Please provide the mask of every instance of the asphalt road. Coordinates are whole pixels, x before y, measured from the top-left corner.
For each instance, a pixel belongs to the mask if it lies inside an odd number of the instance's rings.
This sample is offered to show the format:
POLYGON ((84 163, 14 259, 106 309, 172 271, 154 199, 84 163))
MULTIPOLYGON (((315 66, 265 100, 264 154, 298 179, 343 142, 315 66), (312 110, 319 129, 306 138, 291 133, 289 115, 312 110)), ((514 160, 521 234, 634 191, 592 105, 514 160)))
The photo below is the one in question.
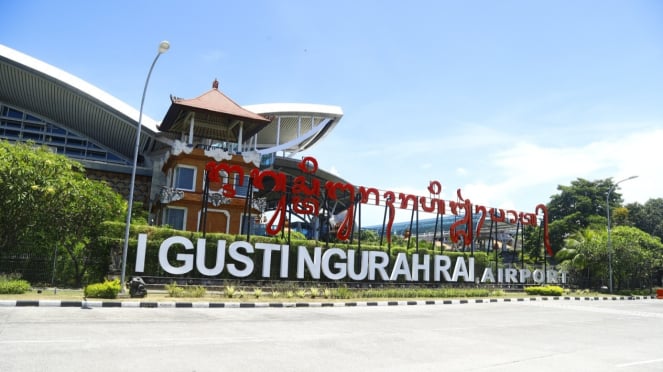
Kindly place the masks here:
POLYGON ((630 301, 554 301, 479 303, 444 305, 301 308, 99 308, 0 307, 0 371, 352 371, 663 371, 663 299, 630 301))

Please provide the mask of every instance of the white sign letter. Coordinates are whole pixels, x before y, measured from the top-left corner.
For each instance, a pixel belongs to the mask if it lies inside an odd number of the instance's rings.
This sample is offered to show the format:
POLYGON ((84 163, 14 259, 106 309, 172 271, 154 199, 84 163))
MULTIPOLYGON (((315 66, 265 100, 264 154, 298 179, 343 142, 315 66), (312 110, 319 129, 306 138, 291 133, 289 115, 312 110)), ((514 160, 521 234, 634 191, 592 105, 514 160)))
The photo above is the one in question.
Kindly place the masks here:
POLYGON ((533 273, 533 279, 536 284, 540 284, 544 282, 545 276, 543 271, 539 269, 535 269, 533 273))
POLYGON ((521 284, 525 284, 527 280, 527 279, 531 277, 531 271, 528 269, 521 269, 519 270, 520 274, 520 282, 521 284))
POLYGON ((407 261, 407 254, 403 252, 398 253, 389 280, 396 281, 399 275, 404 275, 406 281, 413 281, 410 272, 409 265, 407 261))
POLYGON ((270 277, 271 263, 272 252, 280 250, 280 246, 278 244, 262 243, 255 243, 255 250, 263 250, 262 274, 262 278, 266 278, 270 277))
POLYGON ((137 247, 136 260, 135 272, 143 272, 144 270, 145 258, 146 252, 147 238, 147 234, 139 234, 138 239, 137 247))
POLYGON ((389 262, 389 257, 386 252, 380 251, 369 251, 369 280, 375 280, 376 272, 379 272, 380 276, 382 280, 389 280, 386 270, 389 262))
POLYGON ((230 258, 231 258, 239 263, 244 264, 245 268, 242 270, 239 269, 236 264, 232 263, 227 265, 228 273, 233 276, 241 278, 249 276, 252 272, 254 268, 254 264, 252 260, 249 256, 243 254, 238 250, 243 249, 248 253, 254 253, 254 248, 249 242, 241 241, 232 242, 229 248, 229 254, 230 258))
POLYGON ((304 279, 304 266, 306 266, 311 274, 312 279, 320 279, 321 252, 321 247, 314 247, 314 258, 311 258, 308 251, 306 247, 302 246, 298 246, 298 250, 297 279, 304 279))
POLYGON ((209 269, 205 266, 206 248, 206 239, 198 239, 197 247, 196 260, 196 265, 197 269, 202 275, 211 276, 215 276, 219 274, 223 271, 223 267, 225 262, 225 249, 226 241, 220 239, 217 243, 216 263, 214 268, 209 269))
MULTIPOLYGON (((457 257, 456 262, 453 274, 452 281, 457 282, 459 277, 463 278, 465 282, 474 282, 473 278, 470 277, 470 273, 463 257, 457 257)), ((473 265, 474 263, 473 258, 469 258, 472 269, 473 274, 473 265)))
POLYGON ((492 283, 496 282, 491 268, 487 267, 484 270, 481 280, 482 283, 486 283, 484 282, 489 281, 492 283))
POLYGON ((361 252, 360 272, 358 273, 355 272, 355 250, 348 250, 347 259, 347 272, 349 277, 353 280, 363 280, 367 277, 368 271, 368 253, 365 251, 361 252))
POLYGON ((339 248, 332 248, 327 250, 326 250, 322 256, 322 272, 328 279, 333 280, 339 280, 345 278, 347 274, 346 270, 347 266, 345 262, 338 262, 334 263, 334 268, 338 270, 334 273, 330 268, 330 263, 332 256, 337 255, 342 260, 346 260, 346 252, 339 248))
POLYGON ((451 261, 449 257, 445 255, 434 255, 434 281, 439 282, 441 278, 439 277, 441 273, 446 282, 451 282, 451 278, 449 272, 450 267, 451 265, 451 261))
POLYGON ((412 281, 419 281, 419 271, 423 271, 423 281, 430 281, 430 277, 429 273, 430 267, 430 255, 423 255, 423 262, 419 264, 419 254, 412 254, 412 281))
POLYGON ((280 277, 282 278, 286 278, 288 277, 289 265, 289 245, 282 245, 281 248, 281 256, 280 277))
POLYGON ((168 260, 168 250, 174 245, 179 244, 183 245, 185 250, 193 250, 194 248, 193 243, 184 237, 175 236, 167 239, 161 244, 159 251, 159 262, 162 268, 167 272, 174 275, 184 274, 190 272, 193 268, 193 257, 191 254, 179 253, 176 256, 176 260, 185 263, 179 267, 172 266, 168 260))

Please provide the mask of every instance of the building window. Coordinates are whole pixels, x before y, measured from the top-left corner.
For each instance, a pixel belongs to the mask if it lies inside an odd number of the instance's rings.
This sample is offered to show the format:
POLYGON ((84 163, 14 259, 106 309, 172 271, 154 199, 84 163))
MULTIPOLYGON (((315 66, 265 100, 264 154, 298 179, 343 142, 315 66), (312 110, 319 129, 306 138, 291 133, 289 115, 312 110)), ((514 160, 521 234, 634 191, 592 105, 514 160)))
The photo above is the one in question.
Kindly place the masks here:
POLYGON ((81 160, 106 162, 130 165, 130 161, 116 154, 110 149, 94 143, 84 135, 80 135, 61 127, 57 124, 41 119, 35 115, 7 106, 0 102, 0 139, 7 139, 11 141, 32 141, 36 144, 49 146, 60 145, 58 153, 81 160), (96 151, 93 153, 87 152, 85 148, 96 151))
POLYGON ((164 221, 164 225, 167 225, 174 229, 181 230, 186 230, 186 214, 187 210, 184 208, 167 207, 165 211, 164 221))
POLYGON ((173 183, 173 188, 189 191, 195 191, 195 184, 196 168, 192 167, 182 166, 177 166, 175 169, 173 183))
POLYGON ((11 118, 19 119, 23 119, 23 114, 21 111, 11 108, 7 107, 3 107, 2 114, 3 116, 11 118))
POLYGON ((248 232, 247 230, 252 226, 251 219, 251 218, 255 218, 255 216, 250 216, 246 214, 242 214, 240 222, 240 234, 247 234, 248 232))
MULTIPOLYGON (((249 180, 249 176, 247 175, 244 176, 242 185, 240 185, 240 175, 235 173, 234 178, 234 182, 236 193, 236 197, 246 197, 248 192, 249 180)), ((254 187, 254 191, 256 190, 254 187)))

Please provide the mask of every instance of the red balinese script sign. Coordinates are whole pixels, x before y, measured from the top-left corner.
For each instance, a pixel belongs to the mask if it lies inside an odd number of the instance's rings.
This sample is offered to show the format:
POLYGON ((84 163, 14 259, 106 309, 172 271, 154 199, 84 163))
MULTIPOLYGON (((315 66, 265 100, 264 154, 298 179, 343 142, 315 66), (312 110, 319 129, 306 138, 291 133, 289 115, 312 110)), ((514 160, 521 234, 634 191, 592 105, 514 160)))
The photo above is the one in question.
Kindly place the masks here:
MULTIPOLYGON (((429 197, 386 191, 381 192, 377 188, 359 187, 346 183, 327 181, 322 188, 319 179, 307 176, 314 175, 318 168, 317 160, 312 157, 304 157, 297 166, 304 175, 294 177, 288 200, 287 174, 276 171, 254 169, 249 173, 254 188, 262 191, 280 193, 276 209, 266 226, 266 232, 270 235, 277 235, 284 227, 288 201, 296 214, 318 216, 320 207, 320 200, 323 195, 330 201, 338 200, 344 196, 349 198, 349 206, 343 220, 338 227, 337 236, 338 240, 349 240, 354 222, 354 209, 357 202, 367 204, 373 201, 376 206, 385 205, 388 211, 388 220, 386 230, 387 241, 391 242, 391 234, 396 208, 408 210, 421 210, 428 213, 446 214, 448 208, 450 213, 461 218, 452 224, 449 230, 450 239, 454 243, 462 242, 467 246, 479 233, 488 214, 492 221, 513 224, 519 223, 525 226, 537 226, 537 215, 542 212, 544 245, 548 255, 553 255, 549 237, 548 212, 544 204, 537 205, 534 213, 530 213, 486 207, 482 205, 473 205, 470 200, 463 197, 460 189, 457 190, 458 201, 447 201, 440 199, 442 188, 440 181, 431 181, 428 187, 429 197), (269 190, 265 185, 265 179, 273 179, 273 185, 269 190), (473 214, 479 215, 477 226, 473 227, 473 214)), ((244 170, 239 166, 223 163, 209 162, 206 167, 210 182, 222 182, 223 197, 234 197, 236 193, 233 185, 229 183, 223 184, 223 179, 232 180, 231 174, 236 173, 241 186, 244 179, 244 170), (221 177, 219 172, 223 172, 229 177, 221 177)))

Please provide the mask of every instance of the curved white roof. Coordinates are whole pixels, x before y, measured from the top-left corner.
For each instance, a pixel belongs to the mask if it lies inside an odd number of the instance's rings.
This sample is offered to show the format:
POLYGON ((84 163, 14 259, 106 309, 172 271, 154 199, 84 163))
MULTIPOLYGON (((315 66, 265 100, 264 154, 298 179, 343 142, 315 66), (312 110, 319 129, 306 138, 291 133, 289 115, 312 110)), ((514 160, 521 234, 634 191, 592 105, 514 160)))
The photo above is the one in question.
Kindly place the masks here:
POLYGON ((342 109, 338 106, 303 103, 269 103, 243 106, 243 108, 271 119, 271 123, 257 134, 256 149, 263 154, 279 152, 287 152, 293 155, 309 148, 322 139, 337 125, 343 115, 342 109))
MULTIPOLYGON (((133 157, 139 112, 127 104, 83 80, 50 65, 0 44, 0 101, 8 105, 17 107, 64 126, 73 131, 113 150, 128 159, 133 157)), ((143 115, 143 131, 140 148, 144 151, 153 146, 156 135, 156 121, 143 115)))
POLYGON ((343 113, 341 107, 337 106, 305 103, 269 103, 263 104, 246 105, 241 107, 258 114, 280 114, 291 113, 314 114, 318 114, 321 116, 331 116, 342 117, 343 113))
MULTIPOLYGON (((42 74, 47 75, 57 80, 70 86, 76 90, 89 95, 99 101, 104 103, 113 109, 129 117, 137 123, 139 119, 140 112, 133 107, 95 86, 69 73, 35 58, 0 44, 0 56, 7 58, 36 71, 42 74)), ((147 116, 143 113, 142 121, 143 125, 154 132, 157 132, 157 121, 147 116)))

